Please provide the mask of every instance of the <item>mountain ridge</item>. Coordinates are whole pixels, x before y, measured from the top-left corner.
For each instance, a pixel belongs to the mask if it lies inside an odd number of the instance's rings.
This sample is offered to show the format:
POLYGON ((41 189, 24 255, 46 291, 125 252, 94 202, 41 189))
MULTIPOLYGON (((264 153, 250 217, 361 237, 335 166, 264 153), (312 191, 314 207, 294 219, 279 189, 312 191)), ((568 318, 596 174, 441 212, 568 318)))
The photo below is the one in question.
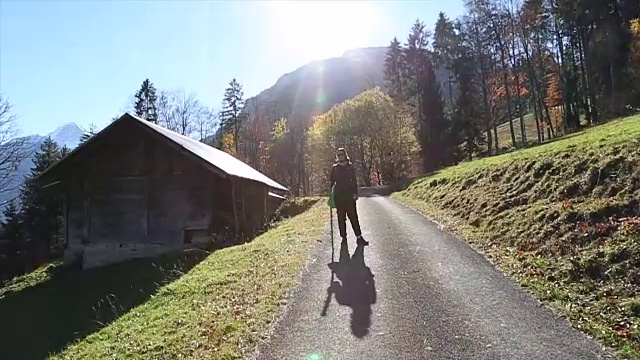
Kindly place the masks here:
MULTIPOLYGON (((280 76, 272 86, 245 100, 245 111, 252 112, 261 111, 273 121, 278 118, 283 117, 299 121, 328 111, 331 107, 356 96, 362 92, 378 86, 384 91, 388 92, 384 79, 384 66, 388 46, 373 47, 357 48, 346 50, 341 56, 312 61, 280 76)), ((436 70, 436 77, 442 87, 443 100, 447 101, 449 97, 447 83, 449 78, 445 69, 441 68, 436 70)))
MULTIPOLYGON (((12 143, 23 142, 24 159, 19 162, 16 172, 10 176, 9 191, 0 191, 0 210, 3 210, 6 202, 19 196, 19 189, 20 185, 29 174, 33 165, 32 157, 40 147, 46 138, 49 137, 57 143, 61 147, 65 146, 72 150, 79 144, 80 138, 85 131, 83 128, 72 122, 68 122, 58 127, 54 130, 46 135, 34 134, 23 136, 13 139, 8 142, 10 147, 12 143)), ((3 218, 1 211, 0 212, 0 219, 3 218)))

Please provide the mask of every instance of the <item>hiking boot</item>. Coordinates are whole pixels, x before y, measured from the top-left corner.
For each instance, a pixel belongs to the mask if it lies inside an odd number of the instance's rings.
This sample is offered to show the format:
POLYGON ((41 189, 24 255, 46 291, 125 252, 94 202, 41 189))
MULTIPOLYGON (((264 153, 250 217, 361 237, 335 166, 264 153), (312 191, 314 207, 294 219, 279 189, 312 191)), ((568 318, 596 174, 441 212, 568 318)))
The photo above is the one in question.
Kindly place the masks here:
POLYGON ((369 244, 369 242, 365 240, 362 236, 358 236, 357 239, 357 245, 368 246, 369 244))

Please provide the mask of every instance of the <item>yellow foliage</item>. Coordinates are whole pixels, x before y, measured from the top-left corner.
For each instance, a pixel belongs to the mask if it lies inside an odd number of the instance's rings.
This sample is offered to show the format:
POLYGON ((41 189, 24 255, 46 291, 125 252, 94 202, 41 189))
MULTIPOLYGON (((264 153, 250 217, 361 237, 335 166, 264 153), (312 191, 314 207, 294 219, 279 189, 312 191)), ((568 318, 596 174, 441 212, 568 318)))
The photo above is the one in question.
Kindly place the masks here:
POLYGON ((353 161, 358 164, 364 178, 373 180, 373 182, 390 182, 405 173, 411 158, 418 148, 411 117, 407 113, 396 107, 392 99, 378 88, 375 88, 364 92, 334 107, 324 114, 315 117, 312 125, 308 131, 309 163, 312 172, 325 178, 334 160, 335 150, 339 147, 345 147, 353 161), (372 179, 374 174, 380 176, 372 179))
POLYGON ((636 18, 636 19, 631 20, 631 27, 630 27, 632 35, 637 38, 640 38, 640 18, 636 18))
POLYGON ((285 118, 281 118, 275 122, 273 126, 273 130, 271 132, 272 139, 272 143, 277 143, 281 141, 285 136, 288 132, 287 123, 287 119, 285 118))
POLYGON ((222 138, 221 145, 221 149, 226 152, 234 156, 236 156, 235 150, 235 146, 234 137, 232 133, 226 133, 222 138))
POLYGON ((637 18, 631 21, 631 28, 632 38, 630 46, 630 60, 628 68, 631 74, 635 81, 640 81, 640 18, 637 18))

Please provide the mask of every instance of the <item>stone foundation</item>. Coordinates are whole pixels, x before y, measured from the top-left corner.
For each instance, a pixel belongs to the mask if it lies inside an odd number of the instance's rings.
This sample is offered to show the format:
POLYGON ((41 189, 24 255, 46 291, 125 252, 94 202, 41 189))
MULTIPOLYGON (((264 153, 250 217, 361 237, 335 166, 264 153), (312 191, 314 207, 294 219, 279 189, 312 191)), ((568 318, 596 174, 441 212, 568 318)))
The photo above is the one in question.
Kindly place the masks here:
POLYGON ((94 244, 90 245, 86 245, 81 248, 69 249, 65 252, 65 263, 72 263, 78 261, 82 261, 82 269, 86 269, 139 258, 154 257, 171 252, 181 250, 183 246, 175 247, 158 244, 94 244))

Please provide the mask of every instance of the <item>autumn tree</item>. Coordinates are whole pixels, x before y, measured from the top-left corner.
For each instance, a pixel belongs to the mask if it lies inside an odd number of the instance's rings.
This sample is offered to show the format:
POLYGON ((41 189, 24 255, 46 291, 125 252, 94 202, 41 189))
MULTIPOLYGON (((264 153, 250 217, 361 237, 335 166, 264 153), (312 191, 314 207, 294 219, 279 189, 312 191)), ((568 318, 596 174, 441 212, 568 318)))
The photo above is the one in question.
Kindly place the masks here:
POLYGON ((629 65, 627 68, 629 82, 637 85, 630 90, 629 102, 632 107, 640 108, 640 84, 640 60, 640 17, 632 20, 630 23, 630 29, 631 39, 629 48, 629 65))
MULTIPOLYGON (((640 105, 640 77, 637 73, 640 4, 637 0, 572 1, 568 0, 465 0, 465 13, 453 21, 440 13, 432 37, 419 20, 414 22, 404 47, 395 38, 390 44, 385 63, 385 82, 392 96, 407 105, 414 114, 419 140, 423 149, 423 157, 439 148, 445 157, 424 168, 434 168, 447 163, 448 156, 457 151, 449 146, 467 130, 473 133, 478 129, 482 130, 489 155, 501 151, 498 127, 504 123, 514 147, 522 146, 535 138, 540 142, 557 134, 574 132, 585 124, 596 124, 623 114, 640 105), (452 75, 452 64, 461 54, 460 47, 466 47, 465 61, 474 72, 465 92, 474 95, 476 121, 470 129, 460 128, 465 125, 462 106, 469 103, 469 99, 462 99, 450 89, 442 87, 448 100, 444 117, 425 109, 425 87, 419 88, 418 84, 425 84, 431 70, 444 68, 449 74, 449 84, 458 86, 458 74, 452 75), (535 122, 536 137, 528 134, 528 121, 535 122)), ((430 105, 438 112, 437 100, 430 105)))
POLYGON ((537 134, 538 142, 542 142, 545 138, 544 128, 546 127, 549 134, 551 133, 551 121, 549 109, 545 101, 545 85, 544 80, 547 76, 548 66, 551 59, 549 49, 545 45, 551 42, 550 20, 549 15, 544 5, 544 0, 525 0, 519 12, 517 21, 519 29, 518 32, 522 46, 522 54, 526 71, 530 92, 530 101, 536 123, 537 134))
POLYGON ((221 150, 230 154, 234 156, 237 156, 236 149, 237 147, 235 143, 234 138, 232 133, 223 133, 222 138, 220 142, 220 150, 221 150))
POLYGON ((563 93, 561 92, 560 83, 560 78, 559 73, 553 72, 547 75, 548 82, 547 87, 547 93, 545 99, 546 106, 550 109, 550 121, 548 125, 549 134, 555 136, 554 131, 554 127, 558 129, 563 120, 562 111, 562 107, 564 103, 563 93))
POLYGON ((346 147, 356 168, 359 183, 367 186, 373 184, 387 184, 399 179, 409 173, 412 158, 418 147, 412 118, 409 111, 378 88, 374 88, 363 93, 334 107, 326 113, 315 117, 308 133, 309 153, 309 167, 315 176, 316 188, 325 190, 330 168, 334 160, 335 150, 339 147, 346 147))

